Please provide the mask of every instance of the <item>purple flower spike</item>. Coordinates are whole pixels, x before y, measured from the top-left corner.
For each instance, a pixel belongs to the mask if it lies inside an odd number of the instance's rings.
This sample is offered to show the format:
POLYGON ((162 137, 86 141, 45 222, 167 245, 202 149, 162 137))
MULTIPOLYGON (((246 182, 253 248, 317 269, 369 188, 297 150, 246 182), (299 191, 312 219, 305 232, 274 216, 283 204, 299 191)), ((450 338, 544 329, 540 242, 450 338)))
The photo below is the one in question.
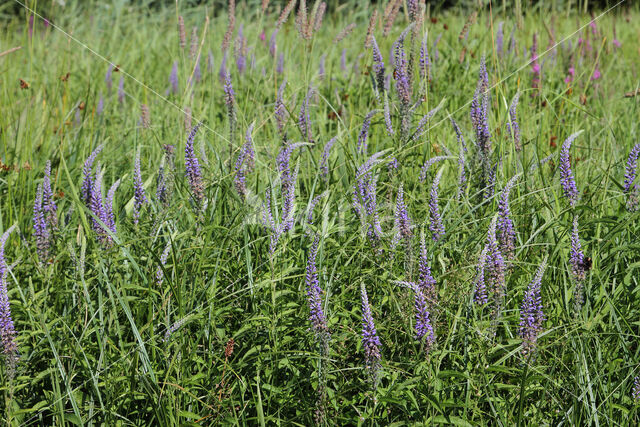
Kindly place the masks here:
POLYGON ((507 127, 508 133, 512 136, 514 143, 516 151, 520 151, 522 150, 520 130, 516 115, 516 110, 520 94, 519 91, 515 96, 510 106, 509 111, 509 120, 507 123, 507 127))
POLYGON ((192 129, 187 139, 185 150, 185 161, 186 171, 194 202, 198 209, 200 209, 204 200, 204 187, 199 161, 195 153, 194 144, 195 137, 201 123, 197 123, 192 129))
POLYGON ((309 87, 308 91, 301 106, 298 118, 298 122, 302 136, 307 142, 314 143, 312 132, 310 115, 309 108, 309 104, 314 91, 313 87, 309 87))
POLYGON ((633 184, 636 177, 637 165, 638 156, 640 152, 640 143, 634 146, 630 152, 626 166, 623 190, 628 196, 626 205, 628 210, 632 212, 636 211, 638 209, 639 195, 639 188, 638 184, 633 184))
POLYGON ((501 58, 503 57, 504 41, 504 31, 503 33, 504 22, 501 21, 498 25, 497 29, 496 40, 496 47, 497 55, 501 58))
POLYGON ((500 196, 498 210, 499 210, 497 224, 499 245, 502 252, 507 259, 513 258, 515 250, 515 239, 516 235, 513 222, 511 216, 509 205, 509 194, 519 175, 516 175, 510 179, 504 188, 500 196))
POLYGON ((438 299, 436 287, 436 281, 432 275, 430 267, 426 245, 424 239, 423 235, 421 239, 418 273, 418 280, 417 285, 426 298, 431 308, 436 307, 438 299))
POLYGON ((138 151, 136 156, 134 168, 134 201, 133 212, 134 224, 138 224, 139 219, 140 215, 140 211, 144 204, 147 204, 148 202, 144 188, 141 175, 140 152, 138 151))
POLYGON ((474 283, 474 301, 479 305, 485 305, 488 301, 488 297, 485 280, 485 270, 488 254, 487 247, 485 247, 482 252, 479 258, 476 270, 476 277, 474 283))
POLYGON ((427 173, 431 167, 431 166, 440 161, 445 160, 449 158, 448 156, 434 156, 436 157, 429 158, 424 164, 421 169, 420 176, 419 174, 419 179, 422 183, 426 179, 427 173))
POLYGON ((43 182, 37 188, 34 206, 33 215, 34 233, 36 237, 36 246, 39 259, 41 263, 45 262, 48 258, 49 252, 53 242, 53 232, 57 227, 57 207, 53 199, 53 194, 50 181, 50 174, 51 164, 49 160, 45 167, 43 182))
POLYGON ((561 149, 559 163, 560 175, 561 179, 560 180, 564 195, 568 200, 571 207, 575 207, 578 200, 579 193, 576 184, 571 168, 570 159, 570 149, 572 143, 580 133, 574 133, 566 139, 561 149))
MULTIPOLYGON (((322 307, 322 296, 323 292, 319 284, 316 262, 319 240, 319 236, 316 236, 310 248, 307 262, 305 282, 310 315, 309 319, 316 341, 323 350, 327 350, 328 342, 330 338, 330 333, 328 327, 327 320, 322 307)), ((324 351, 324 354, 328 353, 324 351)))
POLYGON ((379 92, 385 92, 385 86, 384 82, 385 76, 385 67, 382 56, 375 38, 372 35, 373 62, 373 69, 375 76, 374 81, 376 85, 376 90, 379 92))
POLYGON ((236 117, 235 112, 235 93, 232 85, 230 73, 227 73, 225 77, 225 82, 223 87, 225 96, 225 103, 227 108, 227 112, 229 121, 230 131, 230 141, 233 142, 233 138, 234 134, 236 117))
POLYGON ((375 388, 377 383, 381 357, 380 351, 381 343, 374 324, 368 297, 364 283, 361 286, 362 312, 362 343, 365 354, 365 361, 370 380, 375 388))
POLYGON ((404 196, 403 185, 400 184, 397 195, 394 221, 395 234, 391 244, 393 250, 401 240, 404 241, 406 253, 410 253, 411 240, 413 236, 411 219, 410 219, 406 205, 404 201, 404 196))
POLYGON ((0 339, 2 343, 2 350, 5 357, 5 361, 7 369, 7 375, 11 380, 14 375, 16 366, 18 359, 18 352, 16 340, 16 332, 12 318, 7 288, 8 267, 4 255, 4 248, 10 234, 16 227, 15 225, 10 227, 4 232, 0 238, 0 339))
POLYGON ((425 354, 426 352, 428 354, 435 341, 435 335, 431 321, 426 297, 418 286, 413 286, 414 296, 414 301, 416 320, 415 326, 416 338, 424 343, 425 354))
POLYGON ((427 39, 426 34, 421 44, 420 50, 419 69, 419 74, 421 79, 428 81, 429 79, 429 70, 430 64, 428 51, 427 44, 427 39))
POLYGON ((492 321, 492 334, 495 335, 497 326, 497 322, 500 316, 505 293, 505 266, 504 259, 500 251, 496 236, 496 230, 497 218, 493 217, 487 236, 487 242, 485 247, 486 253, 486 258, 484 272, 484 278, 487 282, 487 286, 492 295, 492 311, 491 315, 492 321))
POLYGON ((574 215, 572 232, 571 237, 571 245, 570 260, 572 277, 575 283, 574 298, 575 307, 577 313, 580 309, 584 301, 583 289, 586 277, 586 273, 588 269, 585 263, 586 259, 582 249, 578 232, 578 220, 577 215, 574 215))
POLYGON ((97 156, 103 149, 103 145, 98 145, 86 160, 83 167, 83 182, 81 186, 81 197, 84 202, 88 205, 91 201, 92 191, 94 185, 93 183, 92 172, 93 164, 97 156))
POLYGON ((328 167, 328 163, 331 149, 335 142, 338 137, 334 137, 325 144, 323 151, 322 157, 320 162, 320 166, 319 166, 322 177, 326 179, 328 176, 329 171, 328 167))
POLYGON ((179 90, 178 71, 178 61, 174 61, 172 68, 171 73, 169 77, 169 81, 171 86, 171 90, 173 94, 178 94, 179 90))
POLYGON ((373 165, 379 161, 378 158, 382 155, 382 151, 373 155, 364 163, 360 166, 356 172, 356 183, 353 190, 353 206, 360 219, 362 224, 366 227, 368 238, 375 247, 382 238, 382 231, 377 209, 377 202, 376 198, 377 188, 377 177, 372 170, 373 165))
POLYGON ((255 163, 255 153, 253 147, 252 133, 253 129, 253 124, 251 124, 247 130, 245 139, 246 143, 242 146, 235 165, 235 170, 236 174, 235 179, 235 186, 238 193, 242 198, 246 198, 246 175, 253 170, 255 163))
POLYGON ((358 153, 366 153, 367 149, 367 139, 368 139, 371 122, 371 120, 376 113, 376 110, 372 110, 365 116, 361 130, 358 138, 357 149, 358 153))
POLYGON ((438 203, 439 199, 438 192, 439 183, 442 175, 442 168, 434 179, 430 195, 429 206, 429 215, 430 219, 429 228, 432 233, 432 239, 435 241, 439 241, 445 233, 445 229, 440 215, 438 203))
POLYGON ((637 401, 640 400, 640 376, 636 376, 634 379, 634 383, 632 391, 632 395, 633 399, 637 401))
POLYGON ((278 57, 276 68, 276 73, 281 74, 285 73, 284 72, 284 53, 282 52, 281 51, 278 57))
MULTIPOLYGON (((162 266, 165 266, 171 249, 171 241, 168 241, 161 255, 160 260, 162 266)), ((163 270, 159 265, 156 271, 156 283, 161 286, 164 280, 164 274, 163 270)))
POLYGON ((33 213, 33 218, 34 234, 36 238, 36 245, 38 256, 40 263, 45 262, 48 258, 51 242, 51 233, 45 219, 44 210, 42 204, 42 192, 43 194, 42 184, 39 184, 36 191, 33 213))
POLYGON ((540 75, 541 67, 538 58, 537 50, 538 44, 537 37, 537 33, 533 33, 533 40, 531 48, 531 57, 532 81, 532 88, 536 90, 532 94, 532 96, 536 96, 540 86, 540 75))
POLYGON ((287 82, 284 78, 278 90, 275 105, 275 110, 274 114, 276 121, 278 131, 280 134, 283 141, 286 141, 286 133, 285 129, 287 109, 284 103, 283 95, 287 82))
POLYGON ((634 145, 632 149, 629 153, 625 171, 625 175, 624 184, 623 188, 625 193, 629 193, 632 189, 632 185, 636 177, 638 156, 640 155, 640 143, 634 145))
POLYGON ((533 279, 528 286, 523 299, 520 310, 520 315, 519 334, 523 341, 522 353, 523 357, 529 361, 532 359, 536 352, 538 336, 542 330, 542 326, 545 319, 541 297, 541 285, 542 277, 546 267, 546 258, 539 267, 533 279))

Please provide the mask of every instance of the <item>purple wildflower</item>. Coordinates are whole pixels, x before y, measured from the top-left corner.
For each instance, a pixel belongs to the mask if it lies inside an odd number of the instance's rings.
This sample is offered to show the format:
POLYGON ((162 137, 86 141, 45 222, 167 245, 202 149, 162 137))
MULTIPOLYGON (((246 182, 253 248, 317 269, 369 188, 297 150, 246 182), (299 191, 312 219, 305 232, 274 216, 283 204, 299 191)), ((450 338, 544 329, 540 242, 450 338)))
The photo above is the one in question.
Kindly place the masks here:
POLYGON ((335 142, 337 137, 334 137, 325 144, 319 168, 320 168, 321 174, 324 178, 327 178, 329 170, 328 169, 328 163, 331 149, 335 142))
POLYGON ((426 34, 421 44, 420 50, 419 67, 419 74, 421 79, 427 81, 429 80, 429 69, 430 65, 427 44, 427 39, 426 34))
POLYGON ((509 109, 509 120, 507 123, 507 128, 508 132, 512 135, 514 142, 516 151, 520 151, 522 150, 520 130, 519 125, 517 121, 516 110, 520 94, 518 91, 513 99, 509 109))
POLYGON ((366 153, 367 149, 367 139, 368 139, 371 122, 372 117, 376 114, 377 110, 372 110, 365 116, 360 133, 358 138, 357 149, 358 153, 366 153))
POLYGON ((576 312, 578 312, 584 301, 583 289, 586 276, 587 269, 585 265, 585 257, 582 249, 578 232, 578 220, 577 215, 574 215, 572 232, 571 237, 571 248, 570 257, 571 271, 575 284, 574 296, 576 312))
POLYGON ((282 232, 286 232, 292 229, 294 224, 295 193, 297 177, 297 170, 291 171, 290 164, 290 158, 293 151, 303 144, 287 144, 282 148, 277 157, 278 169, 280 173, 281 187, 281 194, 283 199, 282 210, 282 232))
POLYGON ((340 68, 344 75, 345 73, 346 75, 347 68, 346 61, 347 63, 346 56, 346 48, 343 48, 341 52, 340 61, 340 68))
POLYGON ((424 115, 418 123, 414 132, 410 139, 413 141, 417 141, 419 137, 421 137, 425 131, 425 127, 429 121, 440 109, 442 105, 439 105, 424 115))
POLYGON ((204 187, 199 161, 195 153, 194 144, 195 137, 201 123, 197 123, 192 129, 188 136, 185 148, 185 161, 186 171, 194 202, 198 208, 198 209, 202 207, 202 203, 204 199, 204 187))
POLYGON ((367 223, 367 235, 370 240, 375 246, 380 240, 382 235, 382 231, 377 210, 377 202, 376 198, 377 188, 377 177, 372 170, 373 165, 378 162, 378 158, 382 155, 382 151, 373 155, 356 170, 356 183, 353 190, 353 206, 363 225, 367 223))
POLYGON ((449 156, 435 156, 431 158, 430 158, 426 161, 425 162, 421 169, 420 176, 419 174, 419 179, 422 183, 426 179, 427 173, 429 170, 431 166, 440 161, 445 160, 449 158, 449 156))
POLYGON ((229 121, 230 133, 230 141, 234 141, 234 134, 236 118, 234 105, 235 103, 235 93, 232 85, 230 73, 227 73, 225 77, 225 82, 223 87, 225 96, 225 104, 227 108, 227 112, 229 121))
POLYGON ((36 246, 39 260, 42 264, 48 257, 49 251, 51 244, 51 232, 45 220, 45 215, 42 204, 42 192, 43 194, 42 184, 39 184, 36 191, 33 213, 33 218, 34 234, 36 238, 36 246))
POLYGON ((632 395, 633 399, 637 401, 640 400, 640 376, 636 376, 634 379, 634 385, 632 391, 632 395))
POLYGON ((542 277, 546 267, 546 258, 538 268, 533 280, 530 282, 524 295, 520 310, 520 315, 519 334, 523 341, 522 354, 525 359, 530 360, 535 353, 537 345, 538 336, 542 330, 542 326, 545 319, 541 297, 541 285, 542 277))
POLYGON ((416 319, 415 328, 416 334, 416 338, 424 343, 425 347, 425 353, 428 353, 435 341, 435 335, 431 321, 427 301, 425 296, 420 288, 416 286, 413 287, 414 295, 414 303, 416 319))
POLYGON ((134 224, 138 223, 140 215, 140 211, 143 205, 148 203, 142 180, 141 174, 140 153, 138 150, 136 157, 134 168, 134 174, 133 178, 134 182, 134 201, 133 212, 134 224))
POLYGON ((636 177, 637 169, 637 161, 640 154, 640 143, 636 143, 629 153, 625 171, 625 176, 623 189, 625 193, 629 193, 632 189, 632 185, 636 177))
POLYGON ((385 67, 382 56, 375 38, 376 37, 372 36, 373 62, 373 69, 375 76, 374 81, 376 85, 376 90, 379 92, 383 92, 385 89, 384 81, 385 75, 385 67))
POLYGON ((286 141, 286 130, 285 132, 286 118, 287 110, 283 98, 283 94, 287 83, 286 79, 284 79, 281 84, 278 90, 275 105, 275 112, 274 114, 276 121, 278 131, 280 134, 283 141, 286 141))
POLYGON ((328 193, 324 192, 315 197, 310 201, 309 206, 307 212, 307 223, 308 225, 312 225, 314 220, 313 214, 315 208, 318 203, 323 197, 327 195, 327 194, 328 193))
POLYGON ((98 145, 86 160, 83 166, 83 181, 81 187, 81 197, 84 202, 88 205, 90 203, 92 195, 93 183, 92 172, 93 164, 97 156, 103 149, 103 145, 98 145))
POLYGON ((460 129, 455 121, 451 116, 450 120, 456 134, 457 140, 460 146, 458 160, 459 168, 458 189, 457 196, 458 200, 465 192, 467 183, 467 177, 465 171, 465 156, 467 149, 464 138, 460 129))
POLYGON ((392 157, 387 165, 387 167, 389 174, 393 174, 393 173, 397 172, 398 166, 399 168, 399 163, 396 157, 392 157))
POLYGON ((170 198, 172 190, 172 186, 174 166, 175 147, 172 145, 164 145, 164 151, 163 162, 160 166, 156 180, 156 199, 166 207, 169 205, 170 198))
POLYGON ((384 95, 384 115, 385 125, 387 132, 388 136, 393 136, 395 133, 392 124, 390 110, 389 102, 388 97, 386 92, 384 95))
POLYGON ((281 51, 278 57, 276 68, 276 73, 281 74, 284 72, 284 53, 282 52, 281 51))
POLYGON ((476 269, 476 276, 474 282, 474 300, 477 304, 482 305, 486 304, 488 301, 488 297, 485 280, 485 270, 487 262, 488 250, 486 246, 485 246, 479 258, 478 263, 476 269))
POLYGON ((309 253, 307 262, 305 282, 306 286, 308 304, 310 313, 309 318, 316 341, 323 350, 328 350, 327 347, 330 336, 326 318, 322 306, 322 290, 319 284, 316 262, 319 240, 319 236, 316 236, 312 243, 309 253))
POLYGON ((439 199, 438 192, 439 183, 442 175, 442 168, 434 178, 430 195, 429 206, 429 215, 430 219, 429 228, 432 233, 432 239, 436 241, 440 240, 445 233, 445 229, 440 215, 438 203, 439 199))
POLYGON ((496 230, 497 218, 494 217, 489 228, 487 236, 487 242, 485 247, 486 253, 486 257, 484 273, 484 279, 488 282, 487 286, 492 296, 492 323, 493 335, 495 335, 495 329, 497 325, 497 321, 500 316, 505 293, 505 266, 504 259, 500 251, 496 236, 496 230))
POLYGON ((318 76, 320 79, 324 79, 325 73, 325 63, 326 55, 322 55, 320 59, 318 71, 318 76))
POLYGON ((313 94, 314 90, 312 87, 309 87, 308 91, 301 106, 298 118, 298 122, 302 136, 307 142, 314 143, 312 132, 310 115, 309 108, 309 103, 313 94))
POLYGON ((227 52, 225 51, 222 59, 218 75, 219 81, 223 84, 224 84, 228 74, 226 67, 227 61, 227 52))
POLYGON ((496 40, 496 49, 498 57, 502 58, 503 56, 504 42, 504 34, 503 32, 504 22, 501 21, 498 25, 497 29, 496 40))
POLYGON ((395 234, 392 241, 392 249, 394 249, 401 240, 404 241, 406 253, 410 253, 411 240, 413 236, 411 220, 408 213, 407 207, 404 201, 404 194, 403 185, 400 183, 396 199, 396 205, 394 219, 395 234))
POLYGON ((497 235, 499 243, 500 249, 506 258, 509 259, 513 258, 515 250, 515 239, 516 235, 513 222, 511 216, 509 205, 509 194, 519 175, 516 175, 511 178, 505 186, 500 196, 498 207, 499 214, 498 215, 497 225, 498 233, 497 235))
POLYGON ((8 294, 7 285, 8 267, 4 255, 4 251, 5 245, 11 232, 16 228, 15 224, 6 230, 0 238, 0 339, 2 343, 2 350, 5 356, 5 361, 9 378, 13 378, 15 371, 15 367, 18 360, 18 352, 16 340, 16 333, 11 314, 10 304, 8 294))
POLYGON ((255 159, 255 155, 252 138, 253 124, 251 124, 247 130, 245 138, 246 142, 241 148, 240 152, 236 161, 235 168, 236 175, 235 180, 235 186, 238 193, 243 199, 246 195, 246 175, 253 170, 255 159))
POLYGON ((569 151, 572 143, 579 134, 580 133, 574 133, 565 140, 561 149, 559 162, 560 176, 560 180, 564 195, 568 200, 571 207, 575 207, 579 194, 571 168, 569 151))
POLYGON ((169 77, 169 81, 171 86, 171 90, 173 94, 177 94, 179 91, 178 70, 178 62, 174 61, 171 72, 169 77))
POLYGON ((166 264, 171 248, 171 241, 168 241, 162 253, 160 258, 161 266, 158 266, 157 270, 156 271, 156 284, 158 285, 162 285, 164 278, 164 273, 163 268, 166 264))
POLYGON ((374 386, 377 384, 378 374, 381 356, 380 351, 381 343, 376 330, 371 312, 371 308, 365 286, 363 283, 361 286, 362 312, 362 344, 364 349, 366 366, 370 379, 374 386))
POLYGON ((472 124, 474 128, 476 136, 476 144, 483 159, 488 160, 491 147, 491 137, 488 120, 488 107, 490 102, 489 97, 489 85, 488 76, 484 55, 481 60, 478 81, 471 104, 470 116, 472 124))
POLYGON ((430 267, 426 245, 422 235, 420 245, 420 254, 418 266, 418 277, 417 286, 425 296, 430 307, 436 307, 438 299, 436 287, 436 281, 432 275, 430 267))

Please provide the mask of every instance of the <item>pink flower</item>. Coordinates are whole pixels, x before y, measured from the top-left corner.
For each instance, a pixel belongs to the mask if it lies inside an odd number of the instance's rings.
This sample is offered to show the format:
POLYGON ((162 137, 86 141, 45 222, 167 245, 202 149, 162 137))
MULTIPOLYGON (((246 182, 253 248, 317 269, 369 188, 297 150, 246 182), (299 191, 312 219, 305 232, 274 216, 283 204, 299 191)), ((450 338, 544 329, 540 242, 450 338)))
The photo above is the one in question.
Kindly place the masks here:
POLYGON ((619 40, 615 39, 614 38, 612 42, 613 44, 616 48, 620 48, 621 46, 621 42, 619 40))
POLYGON ((266 35, 264 31, 264 30, 260 33, 259 37, 262 42, 264 42, 266 39, 266 35))
POLYGON ((601 77, 601 73, 599 69, 597 68, 596 68, 593 73, 592 77, 591 78, 592 81, 599 79, 601 77))

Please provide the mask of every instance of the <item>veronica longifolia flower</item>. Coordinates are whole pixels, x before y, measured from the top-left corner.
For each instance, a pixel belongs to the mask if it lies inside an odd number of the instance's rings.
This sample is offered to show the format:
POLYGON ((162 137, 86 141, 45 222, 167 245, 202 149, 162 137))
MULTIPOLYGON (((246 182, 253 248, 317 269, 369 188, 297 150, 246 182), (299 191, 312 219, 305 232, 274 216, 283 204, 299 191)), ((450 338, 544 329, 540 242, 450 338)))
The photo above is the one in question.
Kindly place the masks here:
POLYGON ((308 91, 301 106, 298 118, 298 122, 302 136, 307 142, 314 143, 311 127, 311 122, 309 108, 309 104, 314 91, 315 90, 310 86, 308 91))
POLYGON ((81 197, 85 204, 89 204, 91 200, 91 194, 93 186, 93 164, 97 156, 103 149, 103 145, 98 145, 86 160, 83 166, 83 181, 81 187, 81 197))
POLYGON ((438 203, 439 201, 438 190, 439 184, 442 174, 442 168, 434 179, 430 195, 429 206, 429 217, 430 219, 429 228, 432 233, 432 239, 437 242, 445 234, 445 229, 440 215, 438 203))
POLYGON ((509 120, 507 123, 507 129, 509 133, 513 139, 516 151, 520 151, 522 150, 520 130, 519 125, 517 121, 516 110, 520 94, 519 91, 515 96, 513 100, 509 109, 509 120))
POLYGON ((139 220, 141 208, 143 207, 143 205, 148 203, 148 201, 142 180, 141 174, 140 153, 138 150, 136 157, 134 169, 134 202, 133 213, 134 223, 137 224, 139 220))
POLYGON ((516 175, 510 179, 504 188, 500 196, 498 210, 499 210, 497 224, 498 234, 498 238, 500 249, 507 259, 511 259, 513 257, 515 250, 515 239, 516 235, 513 222, 511 218, 511 214, 509 204, 509 194, 519 175, 516 175))
POLYGON ((323 292, 320 287, 316 265, 316 261, 319 239, 317 235, 312 243, 308 257, 305 281, 307 293, 307 298, 310 314, 309 318, 316 340, 324 354, 327 354, 328 341, 330 337, 330 333, 328 327, 327 320, 322 307, 322 296, 323 292))
POLYGON ((407 253, 409 253, 411 245, 411 240, 413 236, 411 219, 410 219, 406 205, 404 201, 404 194, 403 185, 400 183, 396 199, 396 205, 394 219, 395 234, 391 245, 393 250, 400 241, 404 241, 407 253))
POLYGON ((573 277, 575 285, 574 294, 574 300, 576 311, 577 313, 581 307, 584 301, 583 289, 587 271, 589 266, 586 263, 586 258, 582 250, 578 230, 578 220, 577 215, 574 215, 572 232, 571 237, 571 243, 570 260, 572 277, 573 277))
POLYGON ((637 162, 640 151, 640 143, 637 143, 632 149, 629 154, 626 166, 623 190, 628 196, 627 204, 627 209, 630 211, 635 211, 638 207, 639 195, 638 184, 634 184, 637 171, 637 162))
POLYGON ((568 200, 571 207, 575 207, 578 200, 579 193, 576 184, 576 182, 571 169, 570 156, 570 149, 572 143, 580 133, 574 133, 567 138, 563 144, 560 154, 559 165, 560 175, 561 179, 560 180, 564 195, 568 200))
POLYGON ((9 271, 4 255, 4 251, 5 245, 11 232, 15 229, 15 225, 8 228, 0 237, 0 340, 2 343, 2 351, 5 357, 8 377, 12 379, 15 372, 15 367, 18 360, 18 352, 16 340, 16 333, 11 313, 7 287, 7 279, 9 271))
POLYGON ((319 167, 323 178, 327 178, 329 170, 328 167, 328 163, 331 149, 335 142, 337 137, 334 137, 326 143, 324 147, 322 156, 319 167))
POLYGON ((364 119, 362 127, 358 138, 357 149, 358 153, 366 153, 367 149, 367 140, 369 136, 369 132, 371 123, 371 120, 376 113, 376 110, 373 110, 366 115, 364 119))
POLYGON ((247 130, 245 139, 246 143, 242 146, 235 165, 235 186, 238 193, 243 199, 246 195, 246 175, 253 170, 255 162, 255 153, 253 147, 253 143, 251 134, 253 130, 253 123, 247 130))
POLYGON ((195 205, 200 209, 204 200, 204 184, 202 179, 202 175, 198 159, 195 153, 194 144, 194 140, 201 123, 197 123, 192 129, 188 136, 185 148, 185 162, 186 172, 195 205))
POLYGON ((533 279, 528 286, 523 298, 520 310, 520 315, 519 334, 523 341, 522 354, 525 359, 530 360, 536 350, 538 337, 542 330, 542 326, 545 319, 541 297, 541 285, 542 277, 546 267, 546 258, 539 267, 533 279))
POLYGON ((365 354, 365 362, 369 377, 374 386, 377 384, 378 374, 381 356, 380 351, 381 343, 376 330, 371 312, 371 308, 365 286, 362 283, 361 288, 362 310, 362 343, 365 354))
POLYGON ((377 210, 377 202, 376 198, 377 188, 377 175, 374 175, 372 168, 378 161, 383 152, 378 152, 373 155, 364 163, 360 166, 356 172, 356 183, 353 190, 353 206, 360 219, 362 224, 366 226, 367 236, 375 247, 382 237, 382 231, 377 210))

